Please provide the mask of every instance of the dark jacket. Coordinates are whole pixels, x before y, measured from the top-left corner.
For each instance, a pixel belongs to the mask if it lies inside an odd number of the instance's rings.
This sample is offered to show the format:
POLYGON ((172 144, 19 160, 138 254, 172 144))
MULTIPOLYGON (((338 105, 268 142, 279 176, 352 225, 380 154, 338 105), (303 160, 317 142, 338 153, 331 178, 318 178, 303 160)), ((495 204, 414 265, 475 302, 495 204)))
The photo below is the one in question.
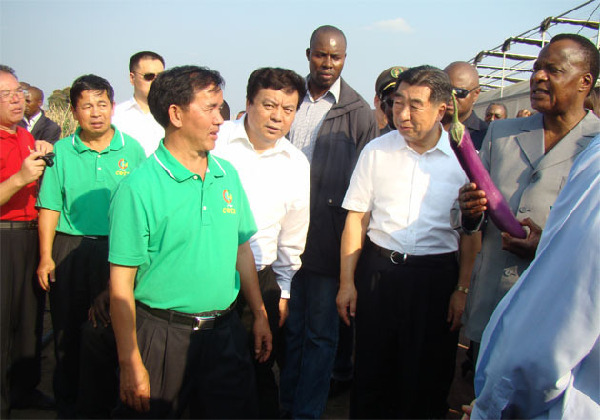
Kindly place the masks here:
POLYGON ((341 207, 355 165, 361 150, 369 141, 378 135, 377 125, 372 111, 366 101, 342 79, 341 84, 339 102, 333 105, 321 125, 316 142, 311 165, 310 178, 310 220, 305 251, 302 257, 303 267, 321 274, 339 277, 341 236, 343 229, 347 211, 341 207))
POLYGON ((488 128, 488 124, 477 116, 473 110, 470 115, 464 122, 464 124, 468 130, 472 140, 474 146, 476 150, 480 150, 485 136, 488 128))
MULTIPOLYGON (((39 119, 34 126, 31 132, 32 136, 37 140, 45 140, 51 143, 55 142, 61 138, 61 129, 59 125, 55 122, 45 116, 44 111, 40 111, 43 112, 39 119)), ((20 121, 18 125, 26 129, 27 127, 24 121, 20 121)))

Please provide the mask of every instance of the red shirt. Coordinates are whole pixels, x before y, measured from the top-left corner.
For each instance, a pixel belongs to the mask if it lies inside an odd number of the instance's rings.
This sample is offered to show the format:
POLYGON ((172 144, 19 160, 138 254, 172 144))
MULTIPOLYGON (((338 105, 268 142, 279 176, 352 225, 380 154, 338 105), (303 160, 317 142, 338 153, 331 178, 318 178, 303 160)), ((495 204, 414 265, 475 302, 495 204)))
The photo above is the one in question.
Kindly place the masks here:
MULTIPOLYGON (((34 138, 29 132, 21 127, 17 127, 16 133, 12 134, 0 129, 0 182, 3 182, 19 171, 23 161, 30 153, 30 149, 34 150, 34 138)), ((37 192, 37 182, 35 181, 22 188, 12 196, 10 200, 0 208, 0 219, 14 221, 29 221, 37 218, 37 211, 35 207, 37 192)))

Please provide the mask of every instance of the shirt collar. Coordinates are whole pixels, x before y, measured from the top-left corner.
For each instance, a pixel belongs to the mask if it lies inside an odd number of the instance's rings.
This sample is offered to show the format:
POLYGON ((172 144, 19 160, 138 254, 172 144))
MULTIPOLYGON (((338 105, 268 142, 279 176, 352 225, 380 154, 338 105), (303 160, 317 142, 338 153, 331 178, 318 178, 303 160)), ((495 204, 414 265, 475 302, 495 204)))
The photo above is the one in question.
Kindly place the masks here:
MULTIPOLYGON (((182 182, 199 175, 194 173, 182 165, 171 153, 164 145, 164 139, 162 139, 157 149, 152 155, 152 156, 165 171, 172 178, 178 182, 182 182)), ((205 177, 223 177, 226 173, 226 172, 216 158, 210 153, 207 153, 208 165, 205 177)))
MULTIPOLYGON (((99 153, 104 153, 107 149, 115 151, 120 149, 125 146, 125 140, 122 134, 115 126, 111 124, 111 128, 114 129, 114 134, 108 147, 108 148, 99 153)), ((74 148, 80 154, 86 151, 90 151, 91 149, 83 143, 80 137, 81 127, 78 127, 76 131, 72 136, 71 140, 74 148)))
MULTIPOLYGON (((441 129, 441 133, 437 143, 433 148, 423 154, 432 153, 437 150, 447 155, 452 156, 453 152, 449 143, 448 134, 443 128, 440 122, 439 126, 441 129)), ((400 143, 399 147, 402 149, 409 148, 409 146, 403 136, 396 130, 396 132, 400 139, 400 143)))
MULTIPOLYGON (((337 77, 339 78, 335 81, 327 92, 318 99, 320 99, 327 95, 327 93, 331 93, 334 97, 335 103, 338 103, 341 89, 341 77, 337 77)), ((312 97, 309 90, 308 81, 310 77, 310 74, 306 79, 306 87, 307 91, 306 95, 312 100, 312 97)))
POLYGON ((447 155, 451 156, 455 155, 450 145, 450 142, 448 132, 445 131, 440 123, 441 132, 440 137, 437 144, 436 143, 436 147, 431 150, 433 150, 437 149, 447 155))
POLYGON ((140 106, 135 99, 136 98, 132 96, 128 101, 127 104, 127 108, 130 109, 134 109, 140 112, 142 112, 142 110, 140 106))
MULTIPOLYGON (((245 128, 245 121, 247 117, 246 113, 243 118, 232 122, 233 126, 231 134, 227 140, 227 144, 230 144, 234 142, 242 142, 248 148, 255 151, 253 144, 250 141, 247 132, 245 128)), ((289 157, 290 153, 286 146, 288 144, 286 139, 283 137, 277 140, 274 147, 271 149, 265 151, 260 155, 268 155, 280 153, 286 153, 289 157)))
POLYGON ((40 109, 37 114, 30 119, 27 119, 27 117, 25 115, 23 119, 26 124, 31 127, 34 126, 37 121, 41 118, 42 114, 42 110, 40 109))
MULTIPOLYGON (((17 133, 19 127, 16 128, 15 133, 11 133, 5 130, 1 129, 0 130, 0 137, 1 139, 18 138, 17 133)), ((21 126, 20 128, 24 130, 21 126)))

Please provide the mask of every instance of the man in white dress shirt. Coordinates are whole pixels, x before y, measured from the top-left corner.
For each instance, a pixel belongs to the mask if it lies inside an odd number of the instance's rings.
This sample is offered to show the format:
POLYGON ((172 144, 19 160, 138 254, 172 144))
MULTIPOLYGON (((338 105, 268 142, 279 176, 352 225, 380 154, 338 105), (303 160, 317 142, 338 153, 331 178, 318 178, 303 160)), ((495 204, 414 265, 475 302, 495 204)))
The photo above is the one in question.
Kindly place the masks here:
POLYGON ((150 112, 147 99, 151 84, 159 73, 164 72, 165 64, 163 57, 152 51, 141 51, 131 56, 129 65, 130 75, 130 82, 134 89, 133 97, 128 100, 116 105, 112 121, 119 129, 137 140, 144 149, 146 156, 150 156, 156 149, 160 141, 164 136, 164 129, 154 118, 150 112))
POLYGON ((284 137, 289 131, 297 110, 306 92, 304 79, 293 71, 277 68, 260 68, 251 74, 248 82, 246 112, 243 119, 225 122, 220 129, 214 154, 230 161, 238 171, 255 219, 258 231, 249 241, 254 255, 261 290, 274 340, 273 351, 268 361, 261 364, 256 363, 260 418, 279 418, 279 402, 278 389, 272 369, 276 356, 278 332, 287 317, 291 280, 301 265, 300 256, 304 250, 309 218, 309 193, 310 169, 307 157, 284 137))
POLYGON ((349 211, 342 236, 340 288, 337 298, 338 313, 348 325, 355 314, 356 338, 355 370, 350 412, 351 418, 444 418, 447 412, 446 398, 453 376, 459 327, 475 255, 473 243, 477 238, 459 234, 451 223, 451 211, 456 204, 460 187, 467 178, 450 147, 447 136, 440 123, 453 90, 450 80, 444 72, 430 65, 410 69, 400 74, 393 102, 393 120, 397 129, 368 143, 360 155, 342 206, 349 211), (456 254, 460 250, 460 264, 456 254))

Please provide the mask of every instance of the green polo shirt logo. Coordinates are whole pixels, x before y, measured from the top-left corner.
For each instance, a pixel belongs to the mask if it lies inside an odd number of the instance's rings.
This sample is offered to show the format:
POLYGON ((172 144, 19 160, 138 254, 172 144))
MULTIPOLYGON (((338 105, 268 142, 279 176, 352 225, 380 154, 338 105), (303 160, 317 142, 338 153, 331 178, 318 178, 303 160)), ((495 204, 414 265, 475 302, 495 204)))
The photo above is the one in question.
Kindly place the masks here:
POLYGON ((120 169, 115 172, 116 175, 125 176, 129 174, 130 172, 131 171, 127 171, 129 165, 127 161, 124 159, 120 159, 117 164, 119 168, 120 169))
POLYGON ((234 214, 236 213, 236 210, 231 203, 232 203, 233 197, 229 190, 225 189, 224 191, 223 189, 223 198, 227 205, 222 209, 223 213, 234 214))

